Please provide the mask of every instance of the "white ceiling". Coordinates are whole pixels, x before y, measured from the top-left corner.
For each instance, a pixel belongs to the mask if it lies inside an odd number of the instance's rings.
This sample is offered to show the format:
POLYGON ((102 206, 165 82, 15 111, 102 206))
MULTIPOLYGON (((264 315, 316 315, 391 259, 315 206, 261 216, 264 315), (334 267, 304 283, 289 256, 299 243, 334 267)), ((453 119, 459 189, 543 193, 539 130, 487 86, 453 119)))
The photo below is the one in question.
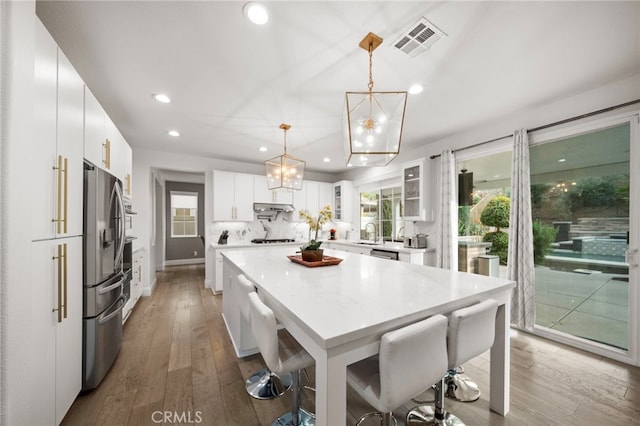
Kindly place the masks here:
POLYGON ((345 91, 366 91, 368 76, 368 57, 357 44, 370 31, 384 38, 384 44, 373 52, 374 90, 407 90, 412 83, 421 83, 426 90, 408 99, 401 151, 409 150, 517 111, 549 102, 640 73, 640 2, 516 2, 284 1, 266 2, 271 18, 265 26, 256 26, 242 16, 243 1, 70 1, 38 1, 37 13, 132 147, 259 163, 282 153, 282 121, 294 126, 287 134, 288 152, 307 161, 307 169, 335 174, 345 169, 342 127, 345 91), (421 17, 425 17, 448 35, 428 52, 412 58, 391 47, 397 36, 421 17), (169 104, 159 104, 150 97, 158 92, 166 93, 174 100, 169 104), (183 135, 177 139, 166 134, 169 129, 177 129, 183 135), (264 154, 256 149, 263 145, 270 150, 264 154), (331 157, 331 163, 322 162, 323 157, 331 157))

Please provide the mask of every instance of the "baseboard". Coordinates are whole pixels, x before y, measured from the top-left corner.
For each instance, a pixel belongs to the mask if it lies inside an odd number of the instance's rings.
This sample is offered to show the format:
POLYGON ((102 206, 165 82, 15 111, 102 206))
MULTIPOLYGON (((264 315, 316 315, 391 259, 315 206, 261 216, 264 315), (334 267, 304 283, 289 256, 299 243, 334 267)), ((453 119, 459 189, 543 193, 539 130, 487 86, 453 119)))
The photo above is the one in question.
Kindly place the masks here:
POLYGON ((183 265, 200 264, 204 264, 206 259, 202 258, 196 258, 194 259, 186 259, 170 260, 166 260, 165 262, 165 266, 176 266, 183 265))
POLYGON ((152 295, 155 288, 157 284, 157 279, 158 278, 154 277, 149 288, 144 288, 143 291, 143 296, 147 297, 152 295))

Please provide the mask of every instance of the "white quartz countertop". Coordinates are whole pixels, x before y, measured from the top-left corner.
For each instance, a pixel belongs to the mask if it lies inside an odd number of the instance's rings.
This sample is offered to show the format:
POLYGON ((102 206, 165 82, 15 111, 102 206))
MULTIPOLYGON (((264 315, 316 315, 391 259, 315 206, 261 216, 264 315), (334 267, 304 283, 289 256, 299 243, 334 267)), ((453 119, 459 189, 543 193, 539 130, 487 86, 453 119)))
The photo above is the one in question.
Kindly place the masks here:
POLYGON ((365 241, 359 242, 355 241, 343 240, 330 240, 326 242, 328 243, 338 245, 348 246, 353 247, 362 247, 381 250, 390 251, 401 253, 423 253, 433 251, 435 251, 435 248, 408 248, 404 247, 403 243, 395 242, 391 242, 379 243, 375 244, 373 243, 369 244, 365 241))
POLYGON ((253 243, 249 242, 239 243, 233 243, 223 244, 211 243, 210 246, 215 249, 222 249, 245 248, 261 248, 266 247, 289 246, 295 246, 299 247, 303 245, 303 242, 290 242, 268 243, 253 243))
POLYGON ((390 329, 397 325, 429 316, 436 312, 451 311, 489 297, 499 296, 515 285, 513 281, 479 275, 393 261, 325 248, 325 255, 337 257, 344 259, 339 265, 310 268, 290 261, 286 256, 295 254, 296 247, 270 247, 266 250, 262 248, 222 251, 223 258, 233 264, 256 285, 260 294, 276 309, 286 313, 287 317, 292 318, 322 347, 328 348, 370 335, 372 330, 390 329))

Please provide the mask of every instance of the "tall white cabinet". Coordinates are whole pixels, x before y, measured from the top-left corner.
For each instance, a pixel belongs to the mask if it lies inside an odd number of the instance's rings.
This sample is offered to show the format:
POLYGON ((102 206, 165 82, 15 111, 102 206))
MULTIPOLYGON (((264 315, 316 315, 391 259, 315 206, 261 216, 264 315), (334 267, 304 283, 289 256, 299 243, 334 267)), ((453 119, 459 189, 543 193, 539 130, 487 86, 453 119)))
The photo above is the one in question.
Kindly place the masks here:
POLYGON ((31 212, 30 230, 31 234, 31 306, 30 353, 24 355, 29 357, 31 398, 38 409, 31 412, 30 424, 59 424, 81 389, 82 373, 82 283, 83 113, 84 83, 40 21, 36 19, 36 52, 34 66, 35 101, 34 106, 34 136, 31 146, 32 181, 25 185, 30 191, 30 207, 24 210, 31 212))
POLYGON ((253 207, 254 179, 254 175, 219 171, 213 171, 213 197, 214 201, 213 210, 213 219, 217 221, 249 221, 253 220, 253 207))
POLYGON ((402 200, 404 209, 403 216, 403 220, 424 221, 434 221, 434 204, 431 198, 431 189, 432 183, 429 178, 427 164, 425 158, 420 159, 402 164, 402 200))

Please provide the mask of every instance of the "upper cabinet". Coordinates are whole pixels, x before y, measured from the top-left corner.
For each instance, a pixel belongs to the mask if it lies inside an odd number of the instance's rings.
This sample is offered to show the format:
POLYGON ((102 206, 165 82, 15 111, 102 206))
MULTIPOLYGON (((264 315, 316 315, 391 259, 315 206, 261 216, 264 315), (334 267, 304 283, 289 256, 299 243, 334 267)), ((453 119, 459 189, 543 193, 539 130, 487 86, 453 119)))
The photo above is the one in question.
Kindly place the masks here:
POLYGON ((318 213, 326 204, 333 205, 332 197, 333 189, 333 185, 329 183, 314 181, 304 181, 303 186, 301 191, 297 191, 293 194, 294 198, 293 200, 296 210, 306 210, 313 214, 318 213))
POLYGON ((125 196, 131 199, 132 193, 131 171, 132 167, 132 150, 118 129, 89 89, 85 87, 84 128, 84 158, 99 168, 108 171, 122 181, 125 196))
POLYGON ((353 183, 350 181, 338 181, 333 186, 334 201, 333 205, 334 213, 334 219, 339 221, 352 222, 353 220, 353 207, 355 200, 355 195, 353 183))
POLYGON ((269 190, 267 183, 266 176, 260 175, 253 175, 254 181, 254 201, 260 203, 270 203, 293 204, 294 194, 300 191, 290 191, 282 189, 278 190, 269 190))
POLYGON ((403 220, 433 221, 433 205, 430 193, 430 180, 427 176, 427 170, 424 158, 402 164, 402 190, 403 220))
POLYGON ((35 136, 33 140, 30 160, 33 172, 33 181, 28 183, 30 194, 32 220, 31 225, 32 240, 36 240, 77 235, 82 235, 83 159, 83 99, 84 85, 82 80, 41 22, 36 19, 36 53, 34 63, 34 124, 35 136))
POLYGON ((229 221, 233 220, 242 221, 253 221, 254 175, 217 171, 213 171, 213 221, 229 221))

